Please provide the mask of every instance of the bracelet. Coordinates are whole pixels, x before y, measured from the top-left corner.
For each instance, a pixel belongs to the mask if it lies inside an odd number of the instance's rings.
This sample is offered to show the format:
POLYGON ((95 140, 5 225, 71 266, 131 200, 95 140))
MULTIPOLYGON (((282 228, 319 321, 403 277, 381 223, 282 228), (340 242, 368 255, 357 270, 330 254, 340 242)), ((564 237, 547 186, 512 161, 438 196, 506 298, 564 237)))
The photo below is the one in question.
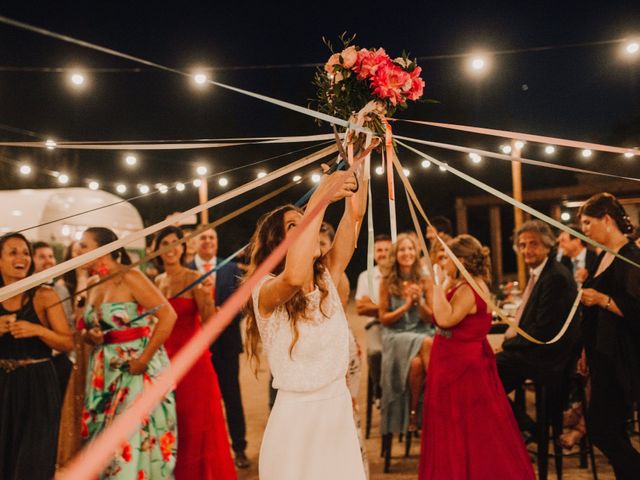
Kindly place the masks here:
POLYGON ((608 296, 608 300, 605 306, 604 307, 605 310, 609 310, 609 306, 610 306, 612 300, 610 296, 608 296))

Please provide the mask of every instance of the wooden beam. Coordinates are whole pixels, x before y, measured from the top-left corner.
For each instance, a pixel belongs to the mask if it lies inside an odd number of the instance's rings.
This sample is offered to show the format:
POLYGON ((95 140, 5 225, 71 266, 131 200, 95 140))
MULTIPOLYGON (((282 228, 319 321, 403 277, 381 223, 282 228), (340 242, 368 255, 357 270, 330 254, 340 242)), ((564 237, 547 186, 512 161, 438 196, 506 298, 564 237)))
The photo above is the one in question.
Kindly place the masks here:
POLYGON ((492 269, 494 281, 498 284, 501 284, 503 280, 502 234, 501 217, 500 207, 496 206, 493 206, 489 208, 490 240, 491 255, 492 261, 492 269))
POLYGON ((464 202, 461 198, 456 198, 455 206, 456 212, 456 217, 457 235, 469 232, 468 231, 468 224, 467 209, 464 202))

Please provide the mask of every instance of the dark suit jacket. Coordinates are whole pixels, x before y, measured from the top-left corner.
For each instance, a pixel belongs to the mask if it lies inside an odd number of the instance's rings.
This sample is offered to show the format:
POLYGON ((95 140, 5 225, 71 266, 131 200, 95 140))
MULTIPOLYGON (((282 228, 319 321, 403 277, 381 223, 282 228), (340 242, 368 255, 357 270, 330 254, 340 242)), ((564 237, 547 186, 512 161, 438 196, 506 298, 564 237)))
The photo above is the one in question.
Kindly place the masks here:
MULTIPOLYGON (((585 267, 588 272, 592 273, 592 271, 596 266, 596 264, 598 257, 597 253, 591 249, 587 248, 586 256, 585 261, 585 267)), ((561 264, 568 268, 570 272, 574 273, 573 272, 573 266, 572 259, 564 254, 560 259, 561 264)))
MULTIPOLYGON (((226 265, 216 272, 215 291, 215 303, 218 308, 230 297, 237 288, 243 274, 235 262, 231 262, 226 265)), ((239 312, 228 327, 224 330, 220 336, 211 346, 211 350, 213 354, 222 355, 239 355, 243 350, 242 337, 240 331, 240 322, 243 314, 239 312)), ((186 265, 189 269, 197 270, 195 260, 186 265)), ((221 261, 217 257, 216 261, 221 261)))
MULTIPOLYGON (((543 341, 547 341, 553 338, 560 330, 571 309, 574 300, 577 294, 577 287, 571 272, 550 256, 542 271, 524 308, 520 321, 520 327, 534 338, 543 341)), ((554 344, 548 345, 538 345, 531 342, 519 335, 513 338, 505 340, 503 347, 505 353, 517 354, 524 361, 543 368, 564 369, 567 361, 571 361, 576 356, 577 344, 579 340, 579 323, 575 315, 572 323, 562 339, 554 344)))

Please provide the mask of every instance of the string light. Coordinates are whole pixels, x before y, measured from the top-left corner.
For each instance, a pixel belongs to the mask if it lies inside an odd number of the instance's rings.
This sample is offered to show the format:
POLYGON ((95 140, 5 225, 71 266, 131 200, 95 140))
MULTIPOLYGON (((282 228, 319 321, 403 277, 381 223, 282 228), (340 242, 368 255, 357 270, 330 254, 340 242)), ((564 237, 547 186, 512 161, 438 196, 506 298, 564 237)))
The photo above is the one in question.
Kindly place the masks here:
POLYGON ((405 177, 409 177, 410 175, 410 170, 406 168, 405 169, 404 167, 403 172, 405 176, 405 177))
POLYGON ((544 150, 547 155, 551 155, 555 153, 556 149, 555 147, 551 145, 547 145, 544 150))
MULTIPOLYGON (((421 163, 422 168, 428 169, 431 165, 431 163, 430 161, 425 159, 421 163)), ((381 168, 380 166, 379 168, 381 168)))
POLYGON ((637 41, 633 41, 628 43, 627 43, 625 47, 625 50, 628 55, 636 55, 640 50, 640 45, 637 41))
POLYGON ((85 77, 82 73, 78 72, 74 72, 69 77, 72 84, 76 87, 82 87, 85 83, 85 77))
POLYGON ((518 150, 522 150, 524 147, 526 143, 525 141, 519 140, 515 142, 515 146, 518 150))
POLYGON ((625 158, 633 158, 635 155, 636 154, 632 151, 627 151, 629 152, 625 152, 624 155, 625 158))
POLYGON ((221 177, 218 181, 218 182, 221 187, 225 187, 227 186, 229 182, 227 178, 225 177, 221 177))
POLYGON ((118 184, 116 187, 116 189, 117 193, 122 194, 126 193, 127 189, 126 185, 122 184, 118 184))
POLYGON ((46 148, 50 150, 52 150, 56 148, 57 144, 53 139, 47 139, 45 143, 46 148))
POLYGON ((138 186, 138 190, 139 190, 141 194, 147 194, 150 190, 149 186, 145 184, 142 184, 138 186))
POLYGON ((125 161, 128 166, 135 166, 137 163, 137 157, 134 155, 128 155, 125 157, 125 161))
POLYGON ((444 164, 439 166, 440 171, 445 172, 447 171, 447 167, 448 165, 449 164, 445 163, 444 164))
POLYGON ((61 184, 66 185, 69 181, 69 176, 63 173, 58 175, 58 182, 61 184))
POLYGON ((207 82, 208 78, 206 74, 202 72, 197 72, 193 74, 193 80, 196 85, 200 87, 204 86, 207 82))
POLYGON ((321 178, 321 175, 316 173, 314 173, 311 177, 312 182, 315 183, 319 183, 321 178))
POLYGON ((378 166, 377 168, 376 166, 375 173, 378 175, 383 175, 384 173, 384 168, 382 166, 378 166))
POLYGON ((195 179, 193 182, 193 186, 197 188, 201 187, 202 185, 202 180, 200 179, 195 179))
POLYGON ((500 148, 503 154, 511 154, 512 150, 512 147, 509 145, 501 145, 500 148))
POLYGON ((267 176, 267 173, 264 171, 260 171, 259 173, 258 171, 257 177, 258 179, 263 178, 267 176))
POLYGON ((472 152, 468 155, 472 162, 477 164, 481 162, 482 158, 478 153, 472 152))
POLYGON ((589 149, 586 149, 582 150, 581 154, 583 158, 590 158, 592 155, 592 151, 589 149))
POLYGON ((561 220, 565 222, 569 221, 571 219, 571 215, 570 213, 565 211, 566 212, 562 212, 560 218, 561 216, 561 220))
POLYGON ((200 176, 204 176, 207 175, 208 171, 208 169, 207 167, 203 165, 199 165, 196 169, 196 173, 200 176))
POLYGON ((156 186, 158 190, 161 194, 165 194, 168 192, 168 188, 167 185, 163 184, 157 184, 156 186))
POLYGON ((476 53, 468 56, 467 59, 466 66, 469 73, 476 77, 480 77, 484 76, 487 72, 489 68, 489 60, 487 56, 483 53, 476 53))
POLYGON ((175 187, 177 191, 181 192, 185 190, 185 185, 181 182, 177 182, 179 183, 176 183, 175 187))
POLYGON ((293 181, 296 182, 300 181, 303 178, 300 175, 296 175, 293 177, 293 181))
POLYGON ((98 182, 94 181, 90 181, 88 185, 89 189, 94 190, 94 191, 99 189, 100 186, 98 182))
POLYGON ((20 166, 19 170, 21 175, 29 175, 32 171, 32 170, 31 166, 27 164, 24 164, 20 166))

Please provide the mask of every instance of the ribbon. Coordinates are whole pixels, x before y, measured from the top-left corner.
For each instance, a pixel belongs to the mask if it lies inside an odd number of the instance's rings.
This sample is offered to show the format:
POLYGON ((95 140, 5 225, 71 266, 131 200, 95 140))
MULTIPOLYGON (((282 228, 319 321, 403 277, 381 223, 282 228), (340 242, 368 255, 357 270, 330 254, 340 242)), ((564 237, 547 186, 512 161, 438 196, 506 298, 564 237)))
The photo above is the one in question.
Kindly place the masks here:
MULTIPOLYGON (((536 344, 543 345, 547 345, 555 343, 560 340, 568 328, 574 316, 581 299, 582 291, 579 290, 573 305, 558 334, 548 341, 544 342, 533 337, 519 327, 519 325, 508 317, 508 315, 494 303, 490 295, 487 295, 479 286, 473 277, 459 260, 440 236, 436 236, 447 254, 470 285, 486 303, 489 309, 495 311, 501 320, 500 322, 508 325, 513 328, 517 333, 529 341, 536 344)), ((429 226, 433 226, 432 225, 420 203, 409 181, 405 176, 401 175, 402 181, 409 200, 413 202, 429 226)), ((397 158, 394 158, 394 165, 400 174, 403 168, 397 158)))
MULTIPOLYGON (((246 141, 223 143, 234 139, 221 139, 217 142, 196 141, 172 142, 84 142, 62 141, 56 143, 55 149, 98 150, 179 150, 198 149, 219 148, 248 145, 295 143, 301 143, 331 140, 334 137, 330 134, 324 134, 320 135, 298 136, 268 137, 247 138, 246 141)), ((31 148, 47 148, 46 142, 42 141, 30 142, 0 142, 0 146, 10 147, 31 148)))
POLYGON ((632 152, 640 156, 640 151, 636 148, 625 148, 593 143, 571 140, 554 137, 544 136, 515 132, 453 124, 412 120, 403 119, 398 121, 424 125, 487 135, 518 140, 552 144, 569 147, 595 150, 613 153, 625 153, 632 152))
POLYGON ((367 284, 370 299, 378 298, 374 294, 373 270, 374 268, 374 241, 375 239, 372 206, 372 196, 371 187, 369 183, 368 188, 367 224, 368 226, 367 234, 368 232, 367 243, 367 284))
POLYGON ((0 293, 0 302, 17 295, 46 281, 51 278, 59 276, 82 265, 93 261, 131 243, 154 233, 165 227, 176 223, 183 219, 198 213, 270 182, 282 176, 289 174, 297 169, 314 162, 336 151, 334 144, 299 160, 272 172, 263 178, 255 179, 237 188, 216 197, 203 204, 194 207, 173 217, 157 223, 132 234, 74 258, 1 288, 0 293))
POLYGON ((326 208, 334 194, 343 186, 338 183, 326 193, 301 221, 272 252, 248 279, 231 295, 211 321, 205 323, 200 331, 193 336, 173 358, 170 364, 142 394, 104 430, 80 453, 58 477, 62 480, 69 480, 90 478, 99 474, 112 458, 113 452, 137 430, 141 422, 159 403, 166 394, 186 373, 202 354, 230 323, 249 298, 252 290, 262 278, 274 269, 285 256, 290 246, 319 214, 326 208))
MULTIPOLYGON (((394 154, 393 147, 392 132, 390 124, 386 121, 384 122, 385 128, 385 139, 386 161, 386 168, 387 180, 388 194, 389 208, 390 226, 392 241, 394 244, 397 240, 397 228, 395 204, 395 193, 392 160, 394 154)), ((405 174, 401 171, 399 175, 403 176, 405 174)))
POLYGON ((134 327, 109 331, 104 334, 104 344, 115 344, 124 343, 148 336, 152 330, 147 326, 142 327, 134 327))
POLYGON ((553 169, 561 170, 575 173, 579 173, 602 176, 619 179, 635 181, 640 181, 640 178, 623 176, 573 167, 537 160, 523 158, 472 148, 463 147, 444 143, 421 140, 409 137, 396 136, 396 138, 416 143, 435 147, 450 150, 468 153, 477 153, 484 156, 512 162, 516 162, 553 169))
POLYGON ((407 149, 432 162, 439 166, 446 166, 448 171, 474 185, 541 220, 557 228, 570 234, 571 236, 576 237, 593 246, 606 251, 618 258, 640 269, 640 265, 635 262, 612 250, 606 246, 597 242, 577 231, 527 205, 472 177, 439 160, 398 140, 397 143, 401 145, 407 149))

